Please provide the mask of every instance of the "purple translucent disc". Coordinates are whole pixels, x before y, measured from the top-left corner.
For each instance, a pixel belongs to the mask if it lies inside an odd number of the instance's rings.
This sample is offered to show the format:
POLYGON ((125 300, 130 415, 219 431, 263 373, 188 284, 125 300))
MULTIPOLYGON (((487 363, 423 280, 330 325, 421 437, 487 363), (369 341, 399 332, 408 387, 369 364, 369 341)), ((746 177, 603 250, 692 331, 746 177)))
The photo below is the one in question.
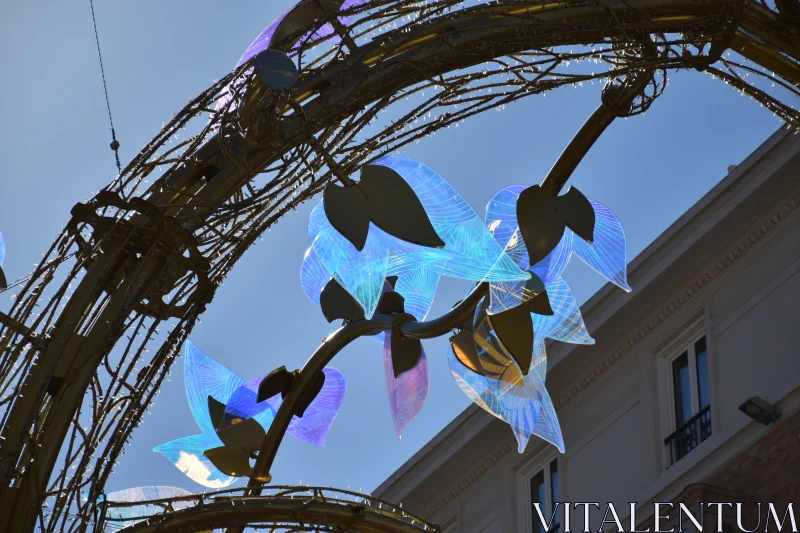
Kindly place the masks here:
POLYGON ((395 378, 392 364, 391 335, 386 335, 384 341, 384 362, 387 388, 392 416, 397 436, 399 440, 404 429, 420 412, 426 399, 429 387, 429 371, 427 359, 423 348, 421 348, 421 358, 416 366, 395 378))
MULTIPOLYGON (((325 375, 325 381, 321 391, 306 410, 302 418, 294 416, 287 431, 293 437, 319 447, 324 447, 327 434, 342 404, 346 389, 346 382, 344 377, 339 371, 332 368, 325 368, 323 371, 325 375)), ((265 401, 277 413, 282 401, 281 396, 277 395, 265 401)))

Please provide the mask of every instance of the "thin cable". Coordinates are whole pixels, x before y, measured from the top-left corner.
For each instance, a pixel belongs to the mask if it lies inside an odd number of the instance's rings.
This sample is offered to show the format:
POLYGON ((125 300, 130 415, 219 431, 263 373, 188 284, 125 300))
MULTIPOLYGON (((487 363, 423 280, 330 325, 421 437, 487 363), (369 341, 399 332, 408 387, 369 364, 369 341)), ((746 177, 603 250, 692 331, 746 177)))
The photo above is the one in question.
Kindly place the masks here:
POLYGON ((121 144, 117 141, 114 127, 110 105, 108 92, 105 75, 97 28, 95 13, 93 4, 93 0, 89 0, 91 11, 98 55, 105 98, 112 137, 112 141, 110 144, 110 148, 115 152, 116 165, 121 176, 121 165, 118 151, 121 144))

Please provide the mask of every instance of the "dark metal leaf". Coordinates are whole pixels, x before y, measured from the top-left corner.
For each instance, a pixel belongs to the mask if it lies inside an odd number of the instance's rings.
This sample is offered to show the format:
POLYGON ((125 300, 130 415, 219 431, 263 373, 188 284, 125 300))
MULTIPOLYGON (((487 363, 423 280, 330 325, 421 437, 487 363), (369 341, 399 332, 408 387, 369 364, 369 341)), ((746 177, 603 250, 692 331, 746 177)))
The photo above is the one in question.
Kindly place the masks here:
POLYGON ((557 197, 549 194, 537 184, 522 191, 518 198, 516 208, 518 224, 529 255, 529 264, 533 266, 544 258, 558 245, 565 231, 565 221, 558 211, 557 197))
POLYGON ((395 276, 387 276, 385 279, 387 283, 391 286, 392 290, 395 290, 397 279, 398 281, 398 276, 394 275, 395 276))
POLYGON ((480 362, 478 354, 475 347, 474 332, 466 329, 462 329, 450 338, 451 347, 456 358, 467 368, 472 371, 481 375, 485 375, 480 362))
POLYGON ((241 449, 233 448, 226 446, 205 450, 204 454, 219 470, 228 475, 238 477, 251 475, 253 472, 253 468, 250 464, 250 454, 241 449))
POLYGON ((259 450, 266 435, 265 431, 258 421, 252 418, 241 420, 241 421, 226 428, 217 431, 217 435, 226 446, 244 450, 250 454, 253 454, 259 450))
POLYGON ((365 194, 357 185, 345 187, 329 183, 325 188, 323 194, 323 204, 326 217, 334 228, 360 251, 364 248, 369 228, 370 218, 370 213, 365 194))
POLYGON ((208 396, 208 402, 209 412, 212 424, 215 429, 221 426, 225 417, 226 405, 218 401, 211 396, 208 396))
POLYGON ((392 352, 391 356, 394 376, 396 378, 402 374, 412 369, 419 363, 421 356, 421 343, 418 339, 414 339, 406 337, 400 337, 392 333, 391 342, 391 348, 392 352))
POLYGON ((519 225, 529 256, 529 264, 533 266, 547 256, 559 243, 567 226, 577 235, 588 242, 593 242, 595 214, 590 201, 573 186, 562 196, 551 195, 537 184, 522 191, 517 201, 516 213, 519 225))
POLYGON ((558 203, 558 208, 567 226, 576 234, 587 242, 592 243, 594 239, 595 213, 590 201, 575 187, 571 187, 564 195, 557 197, 558 203))
POLYGON ((384 231, 398 238, 411 243, 434 248, 444 248, 445 244, 437 234, 421 202, 409 184, 395 171, 387 167, 378 165, 368 165, 362 168, 359 185, 368 197, 370 220, 384 231))
POLYGON ((325 373, 320 372, 315 378, 299 404, 297 409, 295 415, 301 419, 304 415, 306 410, 314 400, 323 388, 325 381, 325 373))
POLYGON ((383 314, 399 314, 405 312, 404 305, 404 297, 400 294, 394 291, 390 291, 383 294, 376 308, 377 312, 383 314))
POLYGON ((270 88, 277 91, 284 91, 290 89, 296 81, 297 77, 297 69, 295 63, 285 54, 279 50, 270 49, 260 52, 254 61, 254 70, 257 76, 270 88))
POLYGON ((295 378, 294 374, 288 371, 284 366, 274 370, 263 379, 259 385, 257 397, 257 404, 275 396, 280 393, 282 398, 286 396, 295 378))
POLYGON ((320 295, 320 307, 325 318, 330 322, 337 319, 341 319, 353 322, 364 318, 364 310, 356 300, 335 279, 331 279, 323 289, 320 295))
POLYGON ((520 368, 523 375, 527 375, 531 366, 533 350, 534 334, 532 319, 526 305, 522 305, 497 314, 487 315, 489 324, 498 340, 520 368))
POLYGON ((554 312, 551 306, 547 292, 544 290, 526 302, 521 306, 531 313, 548 316, 552 316, 554 312))
POLYGON ((0 269, 0 289, 4 289, 3 290, 7 289, 7 282, 5 274, 1 266, 0 269))

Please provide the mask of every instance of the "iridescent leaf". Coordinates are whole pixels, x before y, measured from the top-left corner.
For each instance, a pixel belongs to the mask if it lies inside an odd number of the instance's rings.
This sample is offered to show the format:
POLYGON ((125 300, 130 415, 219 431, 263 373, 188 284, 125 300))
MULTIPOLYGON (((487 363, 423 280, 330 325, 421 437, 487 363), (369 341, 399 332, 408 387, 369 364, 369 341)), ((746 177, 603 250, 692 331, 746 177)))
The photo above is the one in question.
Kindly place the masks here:
POLYGON ((429 385, 429 373, 428 364, 424 349, 420 348, 421 352, 420 358, 416 366, 396 377, 393 369, 391 336, 387 335, 384 342, 384 363, 387 388, 392 416, 398 440, 405 428, 420 412, 427 396, 429 385))
POLYGON ((627 282, 626 238, 621 223, 614 213, 603 204, 590 200, 596 219, 593 243, 589 243, 579 238, 574 238, 573 250, 583 261, 612 283, 629 292, 632 290, 627 282))
POLYGON ((225 487, 233 483, 237 478, 225 474, 218 470, 204 454, 205 451, 221 446, 222 442, 215 434, 211 433, 180 438, 155 447, 153 451, 160 453, 173 463, 178 469, 195 482, 207 487, 217 489, 225 487))
MULTIPOLYGON (((398 260, 396 256, 390 256, 387 272, 387 278, 394 276, 396 280, 393 289, 403 297, 404 303, 404 310, 415 317, 419 321, 423 321, 427 317, 433 301, 440 277, 439 275, 423 268, 409 267, 405 261, 398 260)), ((386 334, 382 332, 370 337, 382 343, 386 334)))
MULTIPOLYGON (((408 182, 423 205, 437 234, 446 244, 443 250, 422 249, 418 246, 416 250, 407 248, 402 252, 408 255, 409 264, 422 267, 442 275, 475 281, 507 281, 528 279, 527 273, 521 271, 488 231, 480 217, 456 190, 432 169, 415 160, 398 156, 387 156, 375 161, 376 165, 386 166, 394 170, 408 182)), ((397 253, 401 260, 403 254, 397 253)))
POLYGON ((381 242, 381 231, 372 225, 364 249, 359 252, 354 245, 336 231, 327 220, 323 205, 318 205, 311 213, 309 221, 309 236, 314 252, 324 267, 359 303, 363 307, 366 318, 371 318, 378 302, 386 275, 388 253, 381 242))
POLYGON ((319 259, 312 246, 305 253, 301 267, 301 284, 305 293, 315 304, 320 305, 320 294, 332 277, 331 275, 319 259))
MULTIPOLYGON (((346 388, 345 378, 340 372, 332 368, 324 368, 325 381, 321 391, 308 407, 302 418, 295 416, 291 420, 287 433, 298 439, 320 447, 324 447, 325 439, 343 401, 346 388)), ((282 402, 282 398, 278 395, 266 400, 276 414, 282 402)))
POLYGON ((274 417, 270 407, 264 402, 258 403, 257 401, 259 386, 266 376, 260 376, 245 383, 234 391, 225 409, 225 417, 222 424, 218 429, 224 429, 243 420, 254 418, 261 424, 264 430, 268 430, 274 417))
POLYGON ((575 344, 594 344, 594 340, 589 334, 583 321, 580 309, 569 286, 563 278, 559 278, 547 286, 547 293, 554 312, 552 316, 532 315, 534 330, 538 338, 548 337, 563 342, 575 344))
POLYGON ((105 514, 107 528, 115 531, 130 526, 143 520, 141 517, 147 517, 164 513, 170 510, 182 510, 197 505, 197 499, 180 500, 162 504, 156 503, 142 503, 137 505, 123 506, 114 506, 118 504, 142 502, 152 502, 156 500, 172 499, 187 496, 192 496, 191 492, 177 487, 157 486, 146 486, 126 489, 109 493, 104 497, 109 504, 105 514))
MULTIPOLYGON (((260 33, 247 49, 240 59, 236 66, 238 67, 259 53, 271 47, 274 34, 283 21, 296 7, 293 7, 272 22, 265 30, 260 33)), ((330 23, 326 23, 315 32, 311 39, 318 40, 330 36, 330 42, 338 42, 340 38, 334 31, 333 27, 330 23)), ((362 4, 364 0, 346 0, 342 4, 339 10, 343 11, 362 4)), ((352 17, 350 16, 343 16, 338 18, 342 24, 346 26, 352 17)), ((302 42, 303 38, 292 46, 292 50, 298 48, 302 42)))
POLYGON ((511 387, 505 385, 500 387, 493 383, 493 379, 470 371, 459 362, 452 350, 448 350, 448 360, 451 372, 456 382, 469 399, 494 416, 503 420, 511 426, 518 441, 520 454, 524 449, 531 434, 537 435, 554 444, 563 454, 564 446, 557 418, 548 394, 543 383, 537 373, 531 372, 523 380, 511 387), (503 393, 497 393, 501 388, 503 393))
POLYGON ((568 263, 572 250, 572 234, 570 230, 565 231, 558 245, 540 261, 534 265, 530 267, 528 252, 517 221, 516 206, 519 195, 528 186, 522 185, 512 185, 500 190, 487 205, 486 214, 486 224, 499 244, 504 247, 506 252, 520 268, 529 270, 540 278, 547 285, 561 276, 568 263))
POLYGON ((184 374, 186 394, 190 409, 203 433, 213 435, 215 431, 208 408, 208 400, 209 396, 221 403, 227 404, 234 392, 245 383, 243 379, 204 353, 187 340, 184 344, 184 374))

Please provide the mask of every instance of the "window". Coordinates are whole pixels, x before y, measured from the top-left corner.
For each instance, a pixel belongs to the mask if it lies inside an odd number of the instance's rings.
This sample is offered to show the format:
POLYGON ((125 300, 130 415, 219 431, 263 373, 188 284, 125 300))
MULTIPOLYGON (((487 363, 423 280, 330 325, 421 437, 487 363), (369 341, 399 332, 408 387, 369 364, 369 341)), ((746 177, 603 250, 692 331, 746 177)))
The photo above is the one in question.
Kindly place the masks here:
POLYGON ((538 504, 545 519, 549 522, 553 511, 555 510, 555 503, 558 502, 559 486, 559 482, 558 459, 553 459, 548 465, 531 478, 530 484, 531 504, 532 528, 532 533, 558 533, 560 530, 560 522, 559 518, 560 512, 553 518, 551 526, 549 530, 544 527, 534 504, 538 504))
POLYGON ((674 417, 673 432, 664 440, 670 459, 670 464, 674 464, 705 440, 711 435, 709 368, 706 338, 702 337, 687 346, 685 350, 674 358, 670 364, 670 376, 674 417))

